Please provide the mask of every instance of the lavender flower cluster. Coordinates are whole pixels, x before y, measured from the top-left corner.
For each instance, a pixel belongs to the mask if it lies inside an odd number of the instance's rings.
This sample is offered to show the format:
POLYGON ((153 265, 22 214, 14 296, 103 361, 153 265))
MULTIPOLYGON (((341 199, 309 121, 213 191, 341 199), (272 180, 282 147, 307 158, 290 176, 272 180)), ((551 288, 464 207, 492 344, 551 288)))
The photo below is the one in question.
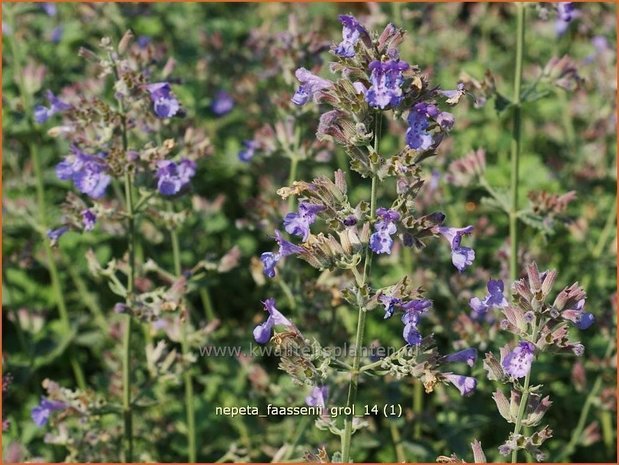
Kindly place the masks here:
MULTIPOLYGON (((106 214, 105 203, 106 192, 113 179, 122 181, 125 175, 139 176, 145 179, 145 187, 154 189, 164 197, 176 196, 189 189, 190 183, 196 172, 198 153, 171 159, 164 157, 174 149, 174 142, 169 140, 159 149, 146 146, 144 150, 124 149, 118 145, 119 139, 110 137, 105 128, 109 125, 116 126, 119 132, 139 128, 148 133, 158 129, 165 120, 183 115, 184 111, 168 82, 148 83, 146 76, 152 75, 151 70, 147 70, 148 64, 141 61, 142 56, 136 49, 141 47, 136 43, 133 49, 129 47, 131 36, 126 36, 121 47, 128 51, 128 58, 119 61, 118 53, 106 39, 100 44, 109 56, 100 63, 105 69, 104 74, 116 73, 115 97, 120 103, 122 111, 116 111, 99 99, 83 95, 68 102, 48 91, 47 96, 50 107, 38 105, 34 108, 35 120, 42 125, 58 113, 63 116, 63 122, 50 130, 50 134, 68 136, 72 141, 70 152, 56 167, 56 174, 59 180, 71 182, 79 192, 86 195, 94 204, 83 208, 79 211, 68 211, 64 224, 48 232, 48 237, 56 244, 61 236, 72 229, 87 231, 93 230, 100 214, 106 214)), ((82 55, 91 60, 97 59, 94 52, 82 48, 82 55)), ((199 145, 200 141, 191 141, 199 145)))
MULTIPOLYGON (((341 41, 330 49, 335 59, 329 68, 340 76, 331 81, 301 67, 295 72, 299 85, 291 99, 293 105, 302 106, 311 103, 332 107, 321 115, 316 137, 342 145, 349 156, 350 168, 372 181, 372 199, 352 205, 348 198, 346 177, 341 170, 336 171, 333 180, 321 176, 310 182, 298 181, 278 191, 283 199, 293 196, 301 198, 297 210, 287 213, 283 219, 283 230, 298 239, 298 243, 287 240, 279 230, 274 231, 278 250, 264 252, 261 257, 265 277, 276 278, 278 266, 284 257, 297 256, 319 270, 339 270, 346 284, 345 299, 358 310, 360 318, 378 305, 383 305, 387 320, 397 312, 401 314, 405 347, 417 349, 411 353, 406 350, 378 362, 376 370, 419 377, 430 393, 438 381, 452 384, 464 395, 470 395, 476 388, 476 378, 443 371, 443 364, 464 362, 472 366, 478 356, 475 348, 468 348, 446 356, 439 355, 431 337, 423 337, 419 328, 421 320, 433 304, 405 279, 394 285, 379 289, 371 288, 371 276, 368 272, 373 255, 391 254, 397 237, 401 238, 402 246, 423 248, 425 238, 442 236, 449 242, 453 266, 461 273, 474 262, 474 250, 461 244, 463 237, 472 233, 473 227, 456 228, 444 226, 445 214, 437 212, 419 217, 413 216, 411 208, 422 184, 419 163, 434 154, 439 144, 454 124, 453 115, 439 109, 440 100, 449 105, 457 104, 464 92, 460 84, 456 90, 444 91, 430 85, 417 66, 412 66, 399 58, 398 46, 404 38, 404 31, 390 23, 379 36, 372 36, 354 16, 344 15, 339 17, 343 27, 341 41), (406 147, 394 155, 382 153, 380 149, 381 116, 387 112, 406 122, 406 147), (378 207, 377 186, 388 177, 395 177, 397 186, 397 199, 389 206, 378 207), (329 227, 322 233, 313 230, 318 220, 329 227)), ((297 381, 312 387, 307 399, 308 405, 326 404, 329 374, 317 366, 324 366, 324 360, 295 358, 294 362, 282 355, 281 367, 297 381), (298 364, 310 366, 309 374, 299 375, 298 364)), ((275 299, 269 298, 263 304, 269 318, 254 329, 254 338, 260 345, 271 341, 278 346, 287 340, 302 345, 307 343, 297 327, 275 307, 275 299)), ((344 444, 349 444, 351 431, 362 427, 349 418, 341 429, 334 420, 318 419, 317 426, 342 437, 344 444)), ((353 359, 353 369, 359 370, 360 358, 353 359)), ((345 461, 349 452, 346 446, 342 452, 345 461)), ((355 342, 362 343, 362 333, 355 342)))

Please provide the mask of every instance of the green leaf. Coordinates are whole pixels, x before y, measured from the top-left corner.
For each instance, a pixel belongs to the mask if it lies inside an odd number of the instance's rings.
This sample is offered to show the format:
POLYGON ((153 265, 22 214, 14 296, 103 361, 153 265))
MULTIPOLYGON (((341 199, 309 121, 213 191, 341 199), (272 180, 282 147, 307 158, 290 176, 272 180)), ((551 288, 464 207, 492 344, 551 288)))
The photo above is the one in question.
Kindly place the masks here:
POLYGON ((541 231, 545 234, 551 235, 555 232, 553 227, 551 227, 548 223, 544 222, 544 217, 536 214, 529 210, 524 211, 520 211, 518 214, 518 218, 524 223, 536 229, 541 231))

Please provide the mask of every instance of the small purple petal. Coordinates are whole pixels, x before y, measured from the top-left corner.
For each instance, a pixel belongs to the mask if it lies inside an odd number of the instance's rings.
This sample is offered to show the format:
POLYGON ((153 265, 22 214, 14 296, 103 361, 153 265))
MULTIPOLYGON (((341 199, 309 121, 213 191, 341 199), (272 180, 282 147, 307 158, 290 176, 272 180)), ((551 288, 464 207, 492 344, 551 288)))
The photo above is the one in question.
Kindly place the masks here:
POLYGON ((274 278, 276 273, 275 268, 280 258, 279 254, 275 254, 271 252, 265 252, 261 254, 260 259, 263 264, 263 271, 265 275, 270 278, 274 278))
POLYGON ((502 363, 503 369, 511 376, 516 379, 525 377, 530 371, 534 356, 535 346, 531 343, 527 341, 521 341, 514 349, 507 354, 502 363))
POLYGON ((477 384, 477 380, 472 377, 460 375, 449 373, 445 374, 445 378, 457 388, 462 396, 467 396, 471 395, 475 391, 477 384))
POLYGON ((85 231, 90 231, 94 229, 96 222, 97 218, 95 214, 92 210, 88 209, 86 209, 81 212, 82 218, 82 223, 85 231))
POLYGON ((306 405, 313 407, 320 407, 325 408, 328 395, 328 386, 316 386, 312 388, 312 389, 309 395, 305 399, 306 405))
POLYGON ((451 362, 455 363, 459 362, 463 362, 472 367, 475 363, 477 359, 477 349, 473 348, 468 348, 463 350, 450 354, 444 357, 444 362, 451 362))

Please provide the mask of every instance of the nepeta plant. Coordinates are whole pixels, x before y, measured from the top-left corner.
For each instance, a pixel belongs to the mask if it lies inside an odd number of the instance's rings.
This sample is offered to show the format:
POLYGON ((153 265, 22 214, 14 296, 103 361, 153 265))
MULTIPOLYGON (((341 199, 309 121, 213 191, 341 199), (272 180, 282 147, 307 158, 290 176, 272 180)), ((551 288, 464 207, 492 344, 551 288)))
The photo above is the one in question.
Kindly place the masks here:
MULTIPOLYGON (((584 289, 576 283, 561 290, 552 302, 550 297, 558 274, 553 270, 540 272, 535 262, 526 267, 527 277, 512 283, 510 304, 503 296, 503 281, 493 280, 488 281, 488 295, 482 300, 476 297, 471 298, 472 318, 494 320, 496 313, 495 309, 499 309, 503 317, 500 321, 501 330, 514 336, 513 341, 501 347, 499 357, 491 352, 486 352, 483 364, 489 380, 509 387, 509 397, 499 388, 492 395, 500 415, 509 423, 514 425, 513 431, 499 449, 500 454, 511 457, 511 463, 517 463, 518 451, 524 451, 529 459, 533 458, 537 461, 543 461, 546 455, 541 449, 544 443, 552 437, 552 429, 547 425, 539 427, 552 403, 550 396, 542 392, 543 385, 532 384, 534 361, 545 353, 557 354, 564 353, 580 356, 584 355, 584 346, 570 336, 570 326, 584 331, 594 323, 595 319, 592 314, 584 310, 586 295, 584 289)), ((479 440, 471 444, 476 463, 485 463, 485 456, 479 440)), ((439 457, 440 462, 456 462, 461 461, 456 455, 439 457)))
MULTIPOLYGON (((587 330, 595 321, 594 315, 584 310, 586 295, 584 289, 576 283, 563 289, 551 305, 549 298, 558 273, 553 270, 540 273, 535 261, 526 266, 526 278, 518 280, 520 222, 530 225, 548 235, 553 234, 557 223, 565 221, 564 214, 568 204, 575 198, 574 190, 562 195, 533 191, 529 193, 530 209, 520 209, 518 203, 520 186, 519 167, 522 144, 522 108, 524 103, 535 101, 548 94, 539 88, 547 84, 573 91, 580 83, 580 77, 566 56, 561 60, 554 59, 541 72, 536 80, 523 92, 522 78, 525 49, 525 4, 516 4, 516 40, 513 100, 509 100, 496 91, 491 75, 487 75, 484 83, 467 82, 470 88, 478 93, 476 100, 478 106, 482 106, 490 95, 495 97, 497 110, 512 109, 510 195, 491 187, 484 175, 486 166, 485 151, 481 148, 450 164, 449 181, 456 185, 466 185, 476 178, 493 199, 487 199, 489 204, 502 210, 509 216, 509 275, 512 282, 512 302, 508 303, 503 294, 504 285, 501 280, 489 280, 487 286, 488 293, 484 299, 473 297, 469 303, 472 321, 492 323, 496 321, 495 309, 499 309, 505 318, 499 322, 500 329, 513 335, 514 340, 501 348, 498 360, 491 351, 485 354, 484 367, 488 373, 488 379, 510 385, 509 399, 499 388, 492 396, 502 417, 515 427, 506 442, 499 447, 501 455, 510 456, 513 463, 517 461, 519 451, 525 451, 529 459, 544 460, 545 455, 540 448, 553 434, 548 425, 532 433, 527 429, 539 426, 552 401, 541 393, 542 385, 531 385, 532 364, 544 352, 558 353, 565 352, 583 356, 584 346, 571 338, 568 329, 572 325, 581 330, 587 330), (558 67, 561 71, 550 71, 558 67)), ((572 3, 559 3, 556 9, 559 22, 568 23, 572 20, 573 7, 572 3)), ((477 440, 472 446, 476 460, 479 453, 484 454, 477 440)))
MULTIPOLYGON (((176 205, 189 190, 199 159, 206 155, 209 143, 201 132, 188 128, 182 140, 163 139, 172 118, 181 117, 185 113, 172 88, 171 81, 163 81, 171 71, 170 64, 161 72, 154 68, 153 47, 132 44, 133 35, 128 31, 116 48, 108 38, 102 39, 98 53, 81 48, 80 54, 98 68, 100 78, 110 78, 114 102, 106 101, 105 80, 98 82, 99 96, 78 84, 70 102, 48 92, 49 108, 38 106, 34 109, 36 121, 43 123, 56 114, 63 114, 63 123, 48 132, 53 135, 61 136, 70 142, 70 152, 56 167, 57 179, 70 183, 81 195, 69 193, 64 204, 62 224, 47 233, 53 245, 70 230, 90 232, 99 224, 117 224, 127 241, 127 254, 102 267, 92 251, 87 257, 92 274, 107 281, 110 288, 121 299, 114 307, 115 312, 124 315, 121 356, 122 374, 122 405, 118 408, 124 418, 122 459, 130 463, 134 458, 134 418, 138 399, 154 384, 173 384, 177 377, 183 376, 187 422, 188 461, 196 461, 195 415, 192 374, 188 366, 192 362, 191 345, 198 345, 203 336, 193 328, 185 296, 212 265, 204 260, 184 273, 181 266, 178 231, 187 216, 185 211, 177 210, 176 205), (173 270, 169 273, 151 257, 141 263, 136 255, 140 225, 145 219, 169 231, 173 257, 173 270), (162 340, 156 344, 151 340, 146 345, 148 372, 144 381, 136 364, 135 324, 155 333, 166 330, 172 341, 180 343, 182 356, 178 357, 162 340), (138 281, 153 272, 167 283, 153 290, 138 281)), ((87 405, 75 406, 70 399, 91 399, 90 391, 74 393, 47 381, 48 396, 32 412, 33 420, 41 427, 56 411, 62 411, 62 418, 78 417, 83 425, 86 418, 96 420, 102 412, 87 405)), ((70 456, 85 452, 75 449, 70 456)))
POLYGON ((333 178, 319 177, 311 181, 296 181, 278 191, 283 199, 293 196, 300 198, 297 210, 289 212, 283 219, 283 229, 294 238, 288 240, 276 229, 277 250, 264 252, 261 257, 265 275, 271 279, 277 275, 277 268, 285 257, 298 257, 324 273, 337 273, 341 277, 345 299, 357 310, 357 326, 351 364, 334 358, 317 341, 306 338, 290 319, 277 309, 273 298, 263 302, 269 317, 254 329, 254 337, 260 345, 271 341, 281 354, 280 367, 297 382, 310 388, 307 404, 326 406, 329 402, 327 385, 343 378, 336 371, 345 371, 349 379, 346 404, 349 409, 343 424, 332 418, 320 417, 315 424, 341 438, 341 451, 332 458, 348 462, 351 457, 351 435, 366 424, 352 414, 361 377, 368 373, 413 377, 421 380, 427 392, 432 392, 437 383, 453 384, 464 396, 471 394, 477 385, 473 377, 447 371, 446 365, 459 362, 473 366, 478 353, 472 347, 446 356, 440 355, 430 335, 422 335, 422 319, 433 305, 406 276, 392 285, 380 289, 373 284, 372 264, 376 255, 390 254, 395 240, 400 240, 404 246, 421 249, 428 239, 442 236, 448 241, 454 266, 460 273, 473 263, 475 252, 461 242, 473 231, 471 226, 460 228, 443 226, 445 215, 440 212, 421 214, 415 210, 415 199, 422 188, 421 163, 433 154, 454 123, 453 115, 439 108, 443 103, 456 104, 464 93, 462 86, 450 91, 444 91, 430 84, 417 66, 412 66, 399 58, 398 47, 405 37, 404 31, 390 23, 380 35, 371 33, 353 17, 345 15, 339 18, 343 26, 342 41, 331 49, 335 59, 329 67, 338 78, 330 81, 301 68, 295 73, 300 83, 291 100, 293 104, 301 106, 315 103, 332 107, 321 115, 316 136, 319 140, 333 141, 342 146, 348 155, 350 168, 370 183, 370 198, 352 205, 347 195, 348 189, 345 173, 341 170, 336 171, 333 178), (378 360, 366 360, 362 355, 366 320, 373 310, 383 307, 385 321, 397 314, 403 323, 402 334, 405 345, 393 354, 378 360), (380 146, 384 117, 403 122, 406 144, 397 154, 383 153, 380 146), (396 200, 387 204, 381 196, 389 178, 396 182, 396 200), (319 223, 327 227, 322 233, 313 231, 319 223))

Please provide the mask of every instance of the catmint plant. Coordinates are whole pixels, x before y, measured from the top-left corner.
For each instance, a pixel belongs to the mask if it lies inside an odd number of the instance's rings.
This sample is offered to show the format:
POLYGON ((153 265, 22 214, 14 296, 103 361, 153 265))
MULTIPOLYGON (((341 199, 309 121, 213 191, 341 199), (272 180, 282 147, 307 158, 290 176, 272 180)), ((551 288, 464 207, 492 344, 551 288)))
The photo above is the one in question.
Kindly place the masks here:
MULTIPOLYGON (((187 422, 188 462, 196 461, 195 416, 192 373, 189 366, 192 362, 191 347, 199 344, 205 333, 193 328, 185 296, 207 272, 217 266, 205 260, 184 272, 181 265, 178 231, 188 214, 176 207, 190 188, 198 167, 198 161, 208 153, 209 141, 201 132, 188 128, 182 140, 162 139, 174 120, 187 114, 168 79, 169 66, 162 72, 153 67, 152 46, 133 43, 133 33, 127 32, 116 47, 109 38, 102 39, 98 52, 81 48, 80 54, 100 68, 100 78, 110 78, 114 101, 107 101, 104 95, 80 94, 68 102, 47 92, 50 108, 38 106, 34 109, 36 121, 43 123, 57 114, 62 114, 62 124, 49 130, 51 135, 61 135, 70 142, 69 153, 56 166, 57 178, 79 194, 69 193, 64 204, 61 224, 47 232, 51 243, 56 245, 69 230, 87 234, 100 224, 119 222, 127 241, 127 254, 101 266, 92 251, 87 256, 89 267, 95 277, 106 280, 119 300, 113 310, 124 319, 121 354, 122 383, 123 451, 120 457, 128 463, 134 460, 134 421, 136 406, 136 390, 147 389, 152 383, 173 384, 182 377, 185 388, 185 406, 187 422), (150 257, 142 264, 137 260, 138 229, 146 218, 169 232, 174 269, 170 272, 150 257), (135 362, 136 325, 152 327, 149 331, 160 332, 166 328, 169 339, 181 345, 181 355, 162 341, 146 344, 148 372, 143 374, 135 362), (164 276, 165 284, 153 290, 138 286, 138 279, 148 273, 164 276)), ((43 399, 31 412, 37 426, 43 426, 55 412, 67 409, 66 395, 52 395, 43 399)))
MULTIPOLYGON (((303 68, 297 70, 298 87, 290 100, 296 105, 319 105, 329 107, 320 117, 316 137, 342 146, 348 156, 350 168, 370 184, 370 198, 354 204, 349 200, 346 174, 340 169, 331 177, 322 176, 309 181, 296 181, 278 191, 282 198, 299 197, 298 207, 284 216, 282 226, 291 239, 285 239, 281 231, 275 230, 277 251, 266 251, 261 256, 265 277, 276 277, 283 257, 297 257, 319 270, 341 275, 345 300, 357 311, 357 326, 351 364, 335 359, 321 350, 320 342, 306 337, 271 297, 265 301, 266 321, 254 329, 254 338, 259 344, 272 343, 281 355, 280 367, 298 383, 308 387, 308 405, 329 405, 330 383, 335 383, 337 370, 348 372, 346 407, 351 408, 355 405, 360 378, 367 373, 419 378, 429 393, 440 383, 454 385, 464 397, 476 389, 476 378, 450 371, 449 365, 461 363, 472 366, 478 354, 473 347, 446 356, 440 355, 431 335, 423 330, 422 318, 431 310, 432 303, 406 276, 390 286, 380 288, 373 283, 372 264, 377 256, 390 254, 396 239, 406 247, 422 248, 428 239, 442 236, 447 240, 454 266, 459 273, 472 265, 476 253, 462 242, 472 233, 472 226, 459 228, 444 226, 445 216, 441 211, 422 215, 415 210, 415 199, 422 188, 421 163, 432 155, 454 124, 454 117, 440 106, 457 103, 462 90, 443 91, 429 83, 418 67, 399 59, 398 47, 405 37, 403 30, 389 23, 381 34, 370 33, 354 16, 341 15, 342 41, 331 48, 334 60, 329 67, 336 78, 330 81, 303 68), (401 319, 403 347, 393 354, 378 360, 366 360, 362 355, 366 320, 378 309, 385 311, 382 319, 401 319), (406 143, 397 153, 384 153, 379 145, 385 116, 399 123, 406 143), (381 195, 389 177, 396 182, 396 200, 388 203, 381 195), (311 348, 311 356, 302 348, 311 348)), ((351 461, 351 435, 367 423, 349 413, 342 423, 333 418, 319 417, 315 426, 340 437, 341 449, 331 460, 351 461)))
POLYGON ((540 272, 534 262, 526 267, 527 277, 516 281, 512 287, 512 303, 501 308, 503 318, 500 322, 501 329, 514 335, 514 341, 502 347, 498 359, 491 351, 485 355, 484 365, 489 379, 509 386, 509 399, 500 388, 493 395, 500 414, 507 422, 514 424, 514 430, 499 450, 502 455, 511 456, 511 461, 516 463, 519 451, 524 451, 538 461, 544 460, 545 456, 541 448, 545 441, 552 437, 552 429, 547 425, 539 428, 545 413, 552 404, 550 397, 542 392, 543 386, 534 384, 533 379, 535 361, 545 353, 565 353, 583 356, 584 346, 570 334, 574 330, 586 330, 595 322, 593 315, 585 310, 586 295, 584 289, 575 283, 559 292, 553 301, 550 295, 558 273, 553 270, 540 272), (533 433, 523 432, 524 427, 537 429, 533 433))

